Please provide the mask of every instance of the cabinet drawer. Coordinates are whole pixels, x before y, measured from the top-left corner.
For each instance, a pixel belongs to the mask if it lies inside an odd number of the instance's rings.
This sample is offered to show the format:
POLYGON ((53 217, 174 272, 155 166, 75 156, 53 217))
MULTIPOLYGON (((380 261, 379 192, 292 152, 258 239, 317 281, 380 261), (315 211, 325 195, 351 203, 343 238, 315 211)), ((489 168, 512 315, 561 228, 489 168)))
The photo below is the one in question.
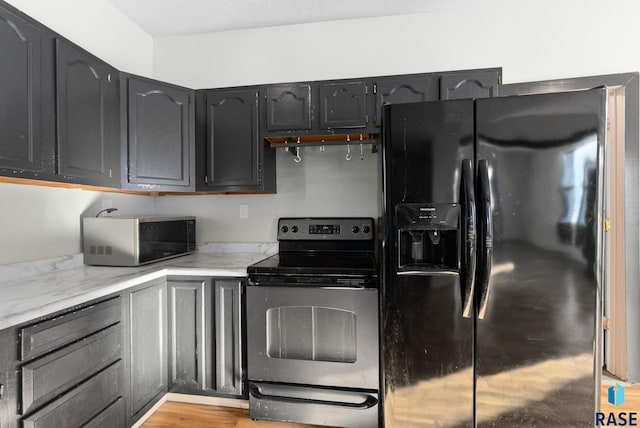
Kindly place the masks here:
POLYGON ((124 399, 120 398, 104 410, 87 424, 82 428, 104 428, 125 427, 125 416, 124 399))
POLYGON ((21 329, 21 360, 25 360, 45 353, 94 333, 120 321, 121 315, 120 297, 117 297, 76 311, 21 329))
POLYGON ((23 414, 27 413, 61 393, 86 379, 109 364, 121 358, 121 346, 122 338, 121 325, 117 324, 88 338, 24 365, 22 369, 22 404, 23 414))
POLYGON ((35 413, 23 419, 23 428, 48 428, 57 427, 72 428, 79 427, 88 422, 109 405, 120 397, 120 386, 122 374, 122 361, 120 360, 84 383, 65 394, 35 413))

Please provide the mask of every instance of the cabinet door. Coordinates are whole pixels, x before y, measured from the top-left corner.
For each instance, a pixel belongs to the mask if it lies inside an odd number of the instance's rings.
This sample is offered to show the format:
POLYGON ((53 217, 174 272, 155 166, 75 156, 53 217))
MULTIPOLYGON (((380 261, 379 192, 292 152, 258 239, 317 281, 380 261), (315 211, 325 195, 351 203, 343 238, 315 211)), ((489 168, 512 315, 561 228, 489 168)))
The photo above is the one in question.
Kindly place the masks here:
POLYGON ((19 335, 14 328, 0 331, 0 427, 17 427, 19 423, 17 411, 19 407, 19 391, 20 385, 17 350, 16 342, 19 335))
POLYGON ((375 112, 373 120, 374 124, 379 127, 381 123, 382 113, 383 106, 389 104, 397 104, 438 100, 438 80, 434 75, 424 74, 426 75, 396 76, 377 78, 373 86, 373 90, 376 100, 375 112))
POLYGON ((46 156, 42 132, 43 115, 42 110, 44 101, 41 89, 42 82, 41 71, 41 53, 43 46, 41 32, 34 26, 0 6, 0 79, 0 171, 4 174, 32 178, 37 178, 45 172, 51 172, 53 159, 52 152, 50 157, 46 156))
POLYGON ((242 351, 242 333, 241 312, 242 280, 216 280, 214 284, 215 294, 214 300, 215 306, 216 362, 216 377, 215 388, 217 392, 238 395, 243 394, 242 351))
POLYGON ((191 169, 194 150, 192 139, 193 135, 191 122, 193 115, 191 104, 191 91, 140 78, 128 77, 128 182, 146 189, 189 190, 191 179, 191 169))
POLYGON ((261 151, 262 147, 258 129, 258 98, 259 94, 257 89, 241 89, 235 90, 207 91, 205 95, 206 115, 206 157, 207 165, 205 182, 208 188, 218 188, 239 187, 246 189, 259 187, 262 181, 261 172, 261 151))
POLYGON ((265 89, 266 128, 267 132, 274 131, 305 130, 310 130, 312 126, 312 111, 311 88, 311 84, 289 84, 271 86, 265 89))
POLYGON ((167 306, 166 295, 166 281, 162 279, 153 281, 126 293, 127 297, 126 307, 128 342, 130 348, 127 357, 130 394, 129 399, 129 414, 132 418, 132 422, 144 414, 167 390, 167 357, 166 310, 167 306))
POLYGON ((210 305, 205 305, 205 295, 210 295, 210 288, 209 281, 204 279, 168 280, 169 318, 169 390, 173 392, 195 393, 206 389, 206 379, 211 376, 208 369, 211 359, 210 352, 213 348, 210 336, 206 333, 205 327, 210 332, 211 317, 208 313, 211 309, 210 305))
POLYGON ((368 125, 367 106, 366 102, 368 90, 364 81, 323 83, 319 84, 320 118, 320 129, 328 130, 338 128, 364 128, 368 125))
POLYGON ((60 40, 56 40, 56 95, 57 131, 57 174, 72 181, 88 184, 119 187, 120 179, 120 143, 118 130, 119 122, 119 76, 117 71, 87 53, 60 40))
POLYGON ((499 70, 482 70, 478 71, 471 71, 447 73, 442 74, 440 78, 440 100, 446 100, 473 98, 485 98, 499 96, 501 73, 499 70))

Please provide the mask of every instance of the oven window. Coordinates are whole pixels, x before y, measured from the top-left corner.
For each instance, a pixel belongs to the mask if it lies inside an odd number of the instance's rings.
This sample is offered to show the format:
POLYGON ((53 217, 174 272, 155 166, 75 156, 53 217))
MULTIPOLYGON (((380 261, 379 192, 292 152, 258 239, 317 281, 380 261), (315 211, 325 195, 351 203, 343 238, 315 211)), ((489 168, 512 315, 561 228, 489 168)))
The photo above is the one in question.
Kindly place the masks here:
POLYGON ((332 308, 311 306, 288 306, 267 309, 267 356, 273 358, 352 363, 356 362, 356 317, 354 312, 332 308))

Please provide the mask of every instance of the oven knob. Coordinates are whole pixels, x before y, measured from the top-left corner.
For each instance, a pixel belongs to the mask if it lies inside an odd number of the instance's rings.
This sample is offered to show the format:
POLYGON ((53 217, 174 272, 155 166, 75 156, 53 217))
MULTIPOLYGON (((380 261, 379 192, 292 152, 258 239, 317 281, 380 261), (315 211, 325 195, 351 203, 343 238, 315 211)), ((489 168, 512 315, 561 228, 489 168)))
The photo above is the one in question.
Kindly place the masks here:
POLYGON ((352 232, 354 233, 358 233, 360 229, 359 228, 358 226, 353 226, 352 228, 352 232))
POLYGON ((366 234, 370 232, 370 227, 368 225, 364 225, 362 228, 362 232, 366 234))
POLYGON ((291 232, 293 233, 297 233, 298 229, 298 227, 296 226, 292 226, 291 228, 291 232))
POLYGON ((284 225, 281 228, 282 233, 287 233, 289 229, 288 226, 284 225))

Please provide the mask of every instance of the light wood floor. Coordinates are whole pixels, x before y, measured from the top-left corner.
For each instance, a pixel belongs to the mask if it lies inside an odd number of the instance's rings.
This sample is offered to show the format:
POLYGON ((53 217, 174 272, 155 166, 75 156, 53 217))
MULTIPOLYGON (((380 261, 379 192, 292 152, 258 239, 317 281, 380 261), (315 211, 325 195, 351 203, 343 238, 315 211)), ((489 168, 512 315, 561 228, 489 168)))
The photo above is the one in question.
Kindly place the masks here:
MULTIPOLYGON (((313 426, 300 424, 253 421, 249 418, 248 410, 234 408, 180 403, 167 401, 143 424, 142 428, 263 428, 310 428, 313 426)), ((625 403, 617 409, 607 402, 607 390, 611 383, 603 383, 601 395, 601 411, 606 412, 640 411, 640 384, 625 386, 625 403)))

